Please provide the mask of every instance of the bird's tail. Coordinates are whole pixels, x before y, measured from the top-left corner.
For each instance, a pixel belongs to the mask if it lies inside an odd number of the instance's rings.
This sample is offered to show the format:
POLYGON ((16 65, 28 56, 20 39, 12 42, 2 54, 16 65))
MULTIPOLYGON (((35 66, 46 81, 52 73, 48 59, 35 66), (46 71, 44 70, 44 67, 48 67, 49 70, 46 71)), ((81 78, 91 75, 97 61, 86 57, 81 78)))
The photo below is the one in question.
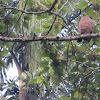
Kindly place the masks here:
POLYGON ((77 41, 78 43, 83 41, 82 40, 80 37, 77 41))
MULTIPOLYGON (((83 44, 89 44, 91 38, 87 38, 89 39, 84 39, 83 44)), ((82 40, 80 37, 77 41, 78 43, 83 41, 82 40)))

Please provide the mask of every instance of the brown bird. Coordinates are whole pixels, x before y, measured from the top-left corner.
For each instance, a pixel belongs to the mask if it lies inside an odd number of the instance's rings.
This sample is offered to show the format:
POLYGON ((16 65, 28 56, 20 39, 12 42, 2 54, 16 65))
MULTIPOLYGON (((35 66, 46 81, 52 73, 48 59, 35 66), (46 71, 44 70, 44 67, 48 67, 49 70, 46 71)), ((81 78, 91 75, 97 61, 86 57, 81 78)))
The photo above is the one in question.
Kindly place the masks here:
MULTIPOLYGON (((88 34, 91 33, 89 34, 93 33, 93 24, 92 19, 86 14, 88 13, 83 13, 83 16, 79 22, 78 27, 79 32, 82 34, 88 34)), ((84 43, 88 43, 90 40, 90 38, 86 39, 84 39, 84 43)), ((77 42, 81 42, 82 40, 83 39, 78 39, 77 42)))

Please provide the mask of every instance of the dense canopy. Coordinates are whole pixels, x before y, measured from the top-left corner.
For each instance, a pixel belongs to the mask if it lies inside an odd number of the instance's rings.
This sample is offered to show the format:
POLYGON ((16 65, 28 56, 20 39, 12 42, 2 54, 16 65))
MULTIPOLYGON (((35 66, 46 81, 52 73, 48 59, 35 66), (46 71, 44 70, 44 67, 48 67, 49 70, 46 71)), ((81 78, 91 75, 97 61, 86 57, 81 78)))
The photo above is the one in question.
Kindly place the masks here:
POLYGON ((0 82, 0 91, 1 95, 0 99, 5 100, 99 100, 100 98, 100 39, 100 0, 1 0, 0 3, 0 75, 1 73, 0 82), (87 13, 90 18, 92 18, 93 24, 93 32, 91 35, 90 33, 82 34, 78 31, 78 24, 84 12, 87 13), (13 78, 7 80, 6 69, 10 69, 12 67, 16 67, 18 72, 18 77, 16 78, 12 76, 13 78), (90 41, 86 44, 84 44, 84 40, 88 39, 89 37, 90 41), (78 43, 77 40, 82 38, 82 41, 78 43), (6 92, 1 92, 4 91, 6 92))

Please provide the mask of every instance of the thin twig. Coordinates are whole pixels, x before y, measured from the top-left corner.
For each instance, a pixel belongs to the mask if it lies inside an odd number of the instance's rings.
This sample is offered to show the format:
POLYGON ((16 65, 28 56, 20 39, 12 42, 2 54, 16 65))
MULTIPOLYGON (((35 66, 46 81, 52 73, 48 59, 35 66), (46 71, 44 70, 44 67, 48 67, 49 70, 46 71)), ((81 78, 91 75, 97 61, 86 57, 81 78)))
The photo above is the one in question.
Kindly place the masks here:
POLYGON ((43 8, 46 10, 48 10, 50 9, 44 6, 44 5, 39 2, 41 1, 36 1, 37 3, 38 4, 43 8))
MULTIPOLYGON (((88 68, 89 68, 91 67, 87 65, 82 62, 74 60, 73 60, 69 58, 68 60, 73 62, 75 62, 81 64, 82 64, 88 68)), ((60 59, 66 61, 67 61, 67 59, 60 59)))
POLYGON ((54 21, 53 21, 51 26, 49 30, 46 34, 45 36, 48 35, 53 27, 54 24, 56 20, 57 16, 55 16, 54 21))
POLYGON ((91 48, 89 47, 86 45, 85 45, 88 49, 89 50, 94 53, 98 56, 100 56, 100 54, 99 54, 92 49, 93 50, 89 49, 91 48))
POLYGON ((50 12, 54 9, 54 7, 58 1, 59 0, 55 0, 52 5, 50 9, 47 11, 50 12))
MULTIPOLYGON (((46 35, 48 35, 50 32, 56 20, 57 16, 57 15, 56 15, 52 24, 49 30, 46 35)), ((58 12, 58 13, 59 15, 59 13, 68 2, 68 0, 67 0, 63 6, 62 6, 58 12)), ((57 0, 55 0, 55 1, 56 1, 57 0)))
MULTIPOLYGON (((1 7, 0 10, 7 9, 11 9, 19 11, 26 14, 35 14, 36 15, 46 13, 48 12, 48 9, 44 11, 38 12, 28 12, 24 10, 16 9, 18 8, 4 6, 5 7, 1 7)), ((50 14, 53 14, 59 17, 63 20, 66 25, 67 25, 67 24, 64 18, 58 14, 52 11, 51 10, 50 14)))
POLYGON ((68 0, 62 5, 63 6, 59 9, 58 13, 61 11, 68 2, 68 0))

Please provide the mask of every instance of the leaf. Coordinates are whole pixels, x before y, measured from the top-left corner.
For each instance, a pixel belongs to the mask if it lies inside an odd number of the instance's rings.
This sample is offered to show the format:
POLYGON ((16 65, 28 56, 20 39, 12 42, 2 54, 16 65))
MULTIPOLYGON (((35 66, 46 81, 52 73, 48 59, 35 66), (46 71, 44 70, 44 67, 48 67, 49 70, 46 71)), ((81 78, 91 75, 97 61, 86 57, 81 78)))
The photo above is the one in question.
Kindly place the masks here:
POLYGON ((92 46, 94 42, 92 38, 90 41, 90 46, 92 46))
POLYGON ((46 23, 41 27, 45 28, 49 28, 50 26, 50 24, 48 23, 46 23))
POLYGON ((70 97, 64 98, 66 97, 60 97, 59 100, 72 100, 72 98, 70 97))
POLYGON ((55 1, 53 0, 47 0, 46 5, 49 5, 55 1))
POLYGON ((30 16, 29 15, 25 15, 27 16, 24 16, 24 20, 28 20, 26 21, 30 20, 30 16))
POLYGON ((50 66, 49 71, 53 70, 52 66, 51 68, 50 66))
POLYGON ((61 3, 61 0, 58 0, 58 3, 61 3))
POLYGON ((53 19, 51 19, 48 21, 43 25, 42 26, 43 28, 47 28, 50 27, 51 23, 52 24, 53 19))
MULTIPOLYGON (((10 37, 15 38, 16 38, 16 35, 14 33, 10 33, 10 37)), ((10 44, 11 44, 11 43, 10 42, 10 44)))
POLYGON ((83 55, 82 55, 78 55, 77 58, 78 56, 77 60, 81 62, 87 61, 85 60, 87 59, 83 58, 83 55))
POLYGON ((11 49, 11 43, 6 43, 5 46, 6 44, 7 48, 9 48, 10 51, 11 49))
POLYGON ((95 80, 96 84, 100 86, 100 74, 99 73, 95 75, 95 80))
POLYGON ((100 56, 97 56, 97 60, 100 61, 100 56))
POLYGON ((76 96, 77 98, 79 94, 77 90, 74 94, 74 99, 76 96))
POLYGON ((98 65, 96 64, 91 64, 90 66, 94 68, 98 67, 98 65))
POLYGON ((100 53, 100 48, 96 48, 98 49, 95 49, 95 52, 100 53))
POLYGON ((37 79, 31 79, 28 84, 29 85, 30 84, 37 83, 37 79))
POLYGON ((6 67, 5 62, 4 63, 1 59, 0 61, 0 70, 2 70, 2 67, 6 67))
POLYGON ((100 26, 99 25, 95 25, 97 26, 94 26, 94 33, 99 33, 100 31, 100 26))
POLYGON ((62 28, 63 22, 59 22, 59 27, 62 28))
POLYGON ((0 50, 0 58, 3 58, 4 56, 4 55, 0 50))
POLYGON ((43 83, 48 87, 46 88, 50 88, 50 85, 48 81, 47 82, 45 78, 43 81, 43 83))
POLYGON ((98 6, 100 6, 100 0, 97 0, 98 6))
POLYGON ((43 81, 44 77, 43 76, 39 76, 38 79, 38 83, 41 83, 43 81))
POLYGON ((54 8, 57 10, 58 8, 58 3, 57 5, 56 3, 54 8))
POLYGON ((61 28, 55 28, 53 29, 54 35, 55 35, 59 33, 60 32, 59 29, 61 28))
POLYGON ((47 57, 46 59, 47 61, 51 61, 53 60, 49 57, 47 57))
POLYGON ((16 10, 12 10, 12 14, 17 14, 19 12, 16 10))
POLYGON ((35 1, 33 0, 28 0, 27 6, 28 4, 30 6, 35 4, 35 1))
POLYGON ((77 8, 81 9, 81 10, 85 9, 88 5, 88 4, 89 3, 84 0, 83 0, 78 4, 77 8))
POLYGON ((35 33, 41 32, 41 29, 40 28, 36 28, 34 32, 35 33))
POLYGON ((4 48, 3 53, 6 57, 8 53, 8 50, 6 49, 5 50, 4 48))
POLYGON ((81 100, 83 96, 83 94, 81 92, 79 95, 79 100, 81 100))
POLYGON ((0 31, 5 31, 6 28, 4 23, 0 22, 0 31))
POLYGON ((49 13, 44 13, 40 15, 37 15, 37 17, 40 21, 43 17, 44 20, 44 18, 48 18, 49 20, 50 15, 47 14, 49 13))
POLYGON ((87 8, 85 11, 91 18, 96 19, 97 17, 96 11, 95 13, 94 10, 91 8, 87 8))
POLYGON ((13 0, 9 0, 9 3, 12 3, 13 0))
POLYGON ((39 65, 42 67, 47 67, 48 65, 48 61, 41 61, 41 63, 39 65))
POLYGON ((96 42, 97 46, 100 46, 100 40, 99 40, 97 41, 96 42))
POLYGON ((29 27, 28 22, 26 21, 24 21, 23 26, 28 29, 29 27))
POLYGON ((54 72, 51 72, 51 76, 55 75, 54 74, 54 72))

